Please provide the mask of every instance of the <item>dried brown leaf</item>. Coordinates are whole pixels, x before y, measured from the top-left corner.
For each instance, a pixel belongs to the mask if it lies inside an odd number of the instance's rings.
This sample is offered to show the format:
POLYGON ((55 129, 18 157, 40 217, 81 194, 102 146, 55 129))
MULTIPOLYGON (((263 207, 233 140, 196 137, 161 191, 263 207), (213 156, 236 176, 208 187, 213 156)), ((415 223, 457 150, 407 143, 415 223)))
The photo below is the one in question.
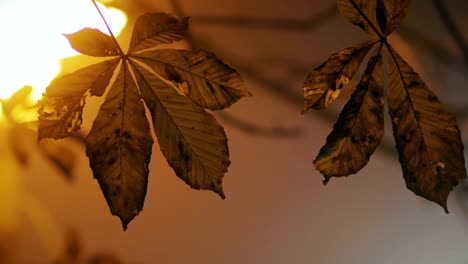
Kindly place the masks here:
MULTIPOLYGON (((119 216, 125 229, 130 221, 142 210, 147 187, 148 169, 153 142, 145 111, 144 102, 150 110, 153 118, 154 127, 162 152, 178 176, 193 188, 212 190, 224 198, 221 184, 230 162, 226 136, 223 129, 211 114, 207 113, 204 108, 221 109, 229 106, 242 97, 250 94, 244 86, 239 74, 207 51, 194 52, 181 50, 146 50, 157 45, 182 40, 187 30, 188 19, 179 20, 167 14, 156 13, 144 15, 137 20, 132 38, 129 54, 119 54, 119 59, 98 63, 57 79, 47 88, 45 96, 41 101, 38 138, 61 138, 73 135, 80 128, 82 112, 87 95, 103 96, 120 59, 122 66, 102 105, 86 140, 86 150, 94 176, 98 181, 112 213, 119 216), (177 87, 182 94, 186 91, 186 97, 178 93, 173 86, 177 87), (138 81, 139 87, 133 77, 134 73, 138 81), (136 60, 148 63, 148 65, 141 64, 136 60)), ((84 30, 68 36, 74 46, 78 46, 79 50, 90 53, 86 35, 102 35, 95 31, 84 30)), ((91 54, 98 56, 102 54, 102 50, 91 54)))
POLYGON ((86 55, 98 57, 115 56, 119 55, 119 50, 114 41, 112 37, 104 33, 97 29, 85 28, 71 34, 63 34, 68 40, 73 49, 81 53, 86 55))
POLYGON ((321 149, 317 157, 314 161, 314 165, 324 176, 324 183, 326 183, 330 177, 345 176, 356 173, 368 163, 369 159, 379 144, 384 134, 383 117, 383 87, 375 81, 373 75, 377 64, 381 63, 379 53, 371 58, 363 77, 350 99, 343 109, 332 131, 327 138, 326 143, 321 149))
POLYGON ((133 53, 160 45, 182 40, 186 35, 188 28, 188 18, 179 19, 165 13, 148 13, 139 17, 136 22, 134 27, 130 44, 130 53, 133 53))
POLYGON ((334 54, 323 63, 310 72, 303 84, 304 100, 303 114, 311 109, 321 110, 327 107, 337 98, 341 91, 341 89, 349 83, 358 69, 364 58, 371 48, 375 41, 367 41, 342 50, 334 54))
POLYGON ((148 170, 148 166, 151 155, 153 141, 145 114, 145 109, 138 90, 130 74, 127 64, 123 63, 120 71, 115 81, 111 87, 86 139, 86 150, 94 176, 98 181, 112 213, 120 217, 124 229, 126 229, 129 222, 142 210, 146 193, 148 170))
POLYGON ((389 60, 389 81, 388 96, 389 112, 392 119, 393 131, 400 161, 407 187, 416 194, 439 204, 447 211, 447 198, 450 192, 461 180, 467 178, 463 150, 463 146, 460 136, 460 132, 455 117, 450 113, 407 62, 392 48, 389 60))
POLYGON ((151 113, 155 132, 162 152, 170 165, 179 177, 193 188, 213 190, 224 199, 225 197, 222 188, 222 179, 230 163, 226 134, 214 117, 202 108, 196 105, 188 98, 179 94, 170 86, 142 67, 135 66, 135 73, 143 98, 151 113))
POLYGON ((41 105, 39 111, 39 124, 38 139, 49 138, 59 139, 70 136, 80 129, 82 121, 82 112, 87 94, 101 96, 109 83, 114 71, 118 64, 118 60, 113 59, 91 65, 56 79, 47 87, 45 96, 41 101, 41 105))
POLYGON ((158 75, 171 82, 179 91, 192 99, 199 106, 213 110, 219 110, 230 106, 242 97, 251 96, 251 93, 246 89, 240 76, 236 71, 221 61, 213 54, 204 50, 199 50, 195 52, 186 50, 166 49, 162 49, 140 54, 135 57, 152 68, 158 75))
POLYGON ((389 35, 398 27, 405 16, 409 8, 410 0, 337 0, 338 9, 343 16, 348 19, 349 22, 360 27, 369 34, 379 37, 384 37, 389 35))

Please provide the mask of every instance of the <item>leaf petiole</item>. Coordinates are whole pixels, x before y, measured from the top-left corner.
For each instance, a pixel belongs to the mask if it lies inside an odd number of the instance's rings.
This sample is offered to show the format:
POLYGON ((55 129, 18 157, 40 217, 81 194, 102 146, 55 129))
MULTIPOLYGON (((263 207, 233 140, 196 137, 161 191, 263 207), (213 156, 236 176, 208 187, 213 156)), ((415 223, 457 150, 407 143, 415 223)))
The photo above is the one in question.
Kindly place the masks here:
POLYGON ((376 27, 370 20, 359 6, 354 0, 350 0, 350 2, 352 5, 364 19, 370 26, 375 32, 378 36, 381 42, 383 43, 387 43, 386 37, 383 35, 381 33, 376 27))
POLYGON ((119 51, 120 56, 123 58, 125 57, 125 54, 121 48, 115 36, 109 26, 107 22, 98 5, 97 4, 96 0, 90 0, 92 1, 94 5, 104 22, 110 34, 110 35, 114 41, 114 42, 117 47, 119 51))

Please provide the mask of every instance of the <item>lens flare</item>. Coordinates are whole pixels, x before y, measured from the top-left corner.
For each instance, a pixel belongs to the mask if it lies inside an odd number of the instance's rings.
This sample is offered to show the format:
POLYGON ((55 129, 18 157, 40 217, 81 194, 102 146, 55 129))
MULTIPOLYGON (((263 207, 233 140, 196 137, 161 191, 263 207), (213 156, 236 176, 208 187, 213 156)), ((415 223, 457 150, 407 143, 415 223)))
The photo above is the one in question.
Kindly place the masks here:
MULTIPOLYGON (((108 32, 105 25, 91 1, 79 0, 44 0, 38 1, 24 0, 0 1, 0 34, 2 41, 0 41, 0 48, 2 55, 0 62, 0 99, 7 99, 18 89, 26 85, 33 86, 33 100, 38 100, 46 87, 54 77, 60 73, 60 59, 78 54, 70 46, 67 40, 62 34, 75 32, 85 27, 97 28, 104 32, 108 32)), ((114 34, 118 35, 125 25, 127 20, 125 14, 116 8, 108 8, 98 3, 114 34)))

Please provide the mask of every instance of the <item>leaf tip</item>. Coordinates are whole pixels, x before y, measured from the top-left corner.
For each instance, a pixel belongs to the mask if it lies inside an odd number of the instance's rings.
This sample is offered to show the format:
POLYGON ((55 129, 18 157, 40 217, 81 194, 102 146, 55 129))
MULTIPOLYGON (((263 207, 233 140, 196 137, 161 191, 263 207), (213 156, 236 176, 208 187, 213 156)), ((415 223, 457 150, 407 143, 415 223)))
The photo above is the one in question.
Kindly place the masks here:
POLYGON ((130 222, 131 222, 136 215, 134 216, 127 215, 129 216, 118 215, 119 219, 121 220, 121 224, 124 232, 125 231, 126 231, 130 222))
POLYGON ((326 186, 330 180, 330 177, 325 176, 322 178, 322 182, 324 186, 326 186))
POLYGON ((446 199, 441 199, 438 201, 435 202, 440 205, 443 209, 446 214, 449 214, 448 206, 447 204, 447 200, 448 196, 446 197, 444 198, 446 199))
POLYGON ((216 192, 221 198, 221 199, 225 200, 226 198, 226 197, 223 191, 222 186, 220 186, 212 191, 216 192))
POLYGON ((126 231, 128 227, 129 222, 124 222, 122 219, 122 225, 123 231, 126 231))

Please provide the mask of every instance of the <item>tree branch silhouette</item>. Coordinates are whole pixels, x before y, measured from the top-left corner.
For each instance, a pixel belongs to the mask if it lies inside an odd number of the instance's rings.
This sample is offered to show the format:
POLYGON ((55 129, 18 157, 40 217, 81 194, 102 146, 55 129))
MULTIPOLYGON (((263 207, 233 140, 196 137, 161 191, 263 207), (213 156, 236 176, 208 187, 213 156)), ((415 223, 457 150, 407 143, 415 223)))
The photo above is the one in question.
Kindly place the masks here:
POLYGON ((433 0, 433 3, 439 17, 453 40, 460 50, 463 56, 466 65, 468 66, 468 45, 464 39, 464 38, 449 12, 447 6, 443 0, 433 0))

